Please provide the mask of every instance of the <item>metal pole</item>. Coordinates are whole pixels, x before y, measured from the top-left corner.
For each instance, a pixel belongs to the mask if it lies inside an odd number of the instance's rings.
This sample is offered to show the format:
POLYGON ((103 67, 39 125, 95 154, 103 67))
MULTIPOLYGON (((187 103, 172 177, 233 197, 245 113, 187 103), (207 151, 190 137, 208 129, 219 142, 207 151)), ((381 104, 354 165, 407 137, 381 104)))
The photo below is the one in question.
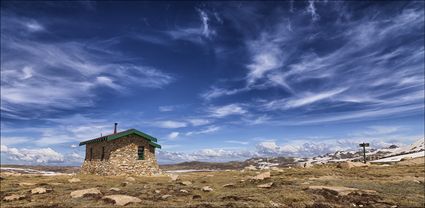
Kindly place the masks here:
POLYGON ((365 146, 364 144, 363 149, 364 162, 366 165, 366 155, 365 146))

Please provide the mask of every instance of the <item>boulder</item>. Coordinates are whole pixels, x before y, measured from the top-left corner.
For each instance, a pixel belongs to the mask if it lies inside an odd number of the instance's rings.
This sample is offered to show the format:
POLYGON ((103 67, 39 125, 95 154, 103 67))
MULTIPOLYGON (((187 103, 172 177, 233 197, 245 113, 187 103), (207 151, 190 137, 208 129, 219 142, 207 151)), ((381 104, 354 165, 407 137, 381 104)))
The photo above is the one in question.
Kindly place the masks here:
POLYGON ((12 201, 24 199, 26 196, 24 195, 11 194, 13 195, 6 196, 2 199, 5 201, 12 201))
POLYGON ((116 205, 123 206, 124 206, 131 203, 138 203, 142 200, 136 197, 125 195, 107 195, 109 196, 104 196, 102 199, 108 202, 110 202, 116 205))
POLYGON ((354 188, 345 187, 337 186, 309 186, 309 188, 307 189, 314 190, 324 190, 340 196, 345 196, 351 193, 360 192, 364 193, 373 194, 377 192, 373 190, 361 190, 354 188))
POLYGON ((67 182, 74 183, 81 182, 81 180, 77 178, 72 178, 67 180, 69 181, 67 182))
POLYGON ((167 195, 169 194, 161 196, 162 201, 163 200, 166 200, 171 197, 173 196, 171 195, 167 195))
POLYGON ((273 184, 273 182, 269 182, 271 183, 268 183, 257 185, 258 188, 271 188, 273 184))
POLYGON ((204 186, 204 188, 203 186, 201 190, 205 192, 210 192, 214 190, 212 188, 208 186, 204 186))
POLYGON ((22 186, 32 186, 36 185, 36 183, 24 182, 22 182, 17 185, 22 186))
POLYGON ((31 194, 41 194, 53 191, 51 189, 47 189, 43 187, 38 187, 36 188, 35 188, 31 190, 31 194))
POLYGON ((366 163, 366 164, 359 162, 343 161, 345 162, 342 162, 338 163, 337 167, 343 169, 350 169, 354 167, 363 167, 368 166, 370 165, 366 163))
POLYGON ((244 170, 249 171, 256 171, 257 169, 255 166, 251 165, 246 167, 245 166, 244 170))
POLYGON ((96 195, 100 195, 102 194, 99 189, 95 188, 91 188, 89 189, 84 189, 80 190, 72 191, 70 194, 72 198, 79 198, 89 196, 96 195))
POLYGON ((170 175, 171 181, 175 181, 178 180, 179 176, 174 174, 170 174, 169 177, 170 175))
POLYGON ((190 192, 184 189, 181 189, 180 192, 183 193, 188 193, 190 192))
POLYGON ((234 188, 235 186, 235 184, 234 183, 231 183, 223 185, 224 188, 234 188))
POLYGON ((271 177, 269 170, 268 172, 264 172, 259 174, 258 175, 251 178, 253 180, 263 180, 271 177))
POLYGON ((132 177, 128 177, 127 176, 126 181, 133 182, 137 181, 136 180, 136 179, 132 177))
POLYGON ((115 187, 111 188, 110 187, 109 191, 114 191, 117 192, 122 190, 119 188, 113 188, 115 187))
POLYGON ((183 181, 179 183, 182 185, 187 186, 193 185, 192 184, 192 182, 188 181, 183 181))

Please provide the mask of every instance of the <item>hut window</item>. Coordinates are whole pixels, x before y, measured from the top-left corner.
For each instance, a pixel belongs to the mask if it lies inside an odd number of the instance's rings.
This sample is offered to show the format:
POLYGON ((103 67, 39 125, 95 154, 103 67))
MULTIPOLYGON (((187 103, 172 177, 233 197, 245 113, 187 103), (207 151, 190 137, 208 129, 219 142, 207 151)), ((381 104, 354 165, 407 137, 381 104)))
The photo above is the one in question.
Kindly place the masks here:
POLYGON ((144 146, 138 146, 138 160, 144 160, 144 146))
POLYGON ((93 149, 94 148, 90 147, 90 162, 93 158, 93 149))
POLYGON ((105 148, 103 145, 102 149, 101 160, 104 160, 105 156, 105 148))

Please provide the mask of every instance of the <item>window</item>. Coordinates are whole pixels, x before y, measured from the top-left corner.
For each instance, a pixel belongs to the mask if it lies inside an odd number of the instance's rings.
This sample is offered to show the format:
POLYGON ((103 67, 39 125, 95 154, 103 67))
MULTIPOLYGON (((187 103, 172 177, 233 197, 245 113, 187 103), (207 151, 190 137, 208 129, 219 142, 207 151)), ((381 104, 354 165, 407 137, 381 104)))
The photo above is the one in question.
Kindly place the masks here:
POLYGON ((104 160, 105 156, 105 148, 103 145, 102 149, 101 160, 104 160))
POLYGON ((94 148, 90 147, 90 162, 93 158, 93 149, 94 148))
POLYGON ((144 146, 139 146, 138 149, 138 159, 140 160, 144 160, 144 146))

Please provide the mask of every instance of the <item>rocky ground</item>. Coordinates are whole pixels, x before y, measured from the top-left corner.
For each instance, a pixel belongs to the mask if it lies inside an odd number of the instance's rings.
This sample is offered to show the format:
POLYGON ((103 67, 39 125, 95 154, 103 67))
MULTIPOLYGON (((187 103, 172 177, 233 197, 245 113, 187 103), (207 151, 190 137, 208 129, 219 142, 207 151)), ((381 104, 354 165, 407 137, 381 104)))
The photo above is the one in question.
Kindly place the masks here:
POLYGON ((309 168, 273 168, 269 170, 239 170, 211 172, 198 172, 148 177, 108 177, 84 175, 69 175, 41 176, 2 172, 0 196, 2 200, 1 207, 107 207, 111 206, 164 207, 425 207, 424 182, 425 166, 420 163, 410 163, 406 165, 378 166, 327 165, 317 166, 309 168))

